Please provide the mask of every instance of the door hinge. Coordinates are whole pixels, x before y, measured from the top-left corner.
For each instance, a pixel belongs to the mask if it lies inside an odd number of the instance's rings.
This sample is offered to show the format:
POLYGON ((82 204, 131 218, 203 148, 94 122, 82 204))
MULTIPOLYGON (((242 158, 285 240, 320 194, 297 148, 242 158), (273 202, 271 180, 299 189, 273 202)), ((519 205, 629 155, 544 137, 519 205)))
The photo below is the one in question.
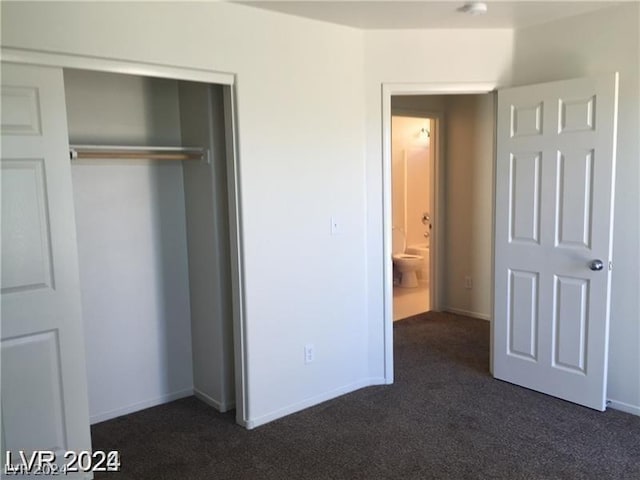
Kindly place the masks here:
POLYGON ((612 271, 613 269, 613 262, 611 261, 609 261, 608 266, 609 271, 612 271))

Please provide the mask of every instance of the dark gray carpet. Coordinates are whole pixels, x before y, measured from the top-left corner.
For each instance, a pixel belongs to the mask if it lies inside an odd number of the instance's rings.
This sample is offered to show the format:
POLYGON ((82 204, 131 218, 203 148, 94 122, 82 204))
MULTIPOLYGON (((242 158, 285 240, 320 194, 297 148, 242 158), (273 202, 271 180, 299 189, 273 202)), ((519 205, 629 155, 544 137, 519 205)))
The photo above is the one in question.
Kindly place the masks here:
POLYGON ((248 432, 234 424, 234 413, 221 414, 191 397, 96 425, 92 429, 93 449, 122 451, 122 473, 97 474, 96 479, 274 479, 278 480, 331 479, 594 479, 640 480, 640 418, 612 410, 601 413, 492 379, 489 374, 489 323, 449 314, 428 314, 397 322, 394 326, 396 383, 391 386, 366 388, 248 432))

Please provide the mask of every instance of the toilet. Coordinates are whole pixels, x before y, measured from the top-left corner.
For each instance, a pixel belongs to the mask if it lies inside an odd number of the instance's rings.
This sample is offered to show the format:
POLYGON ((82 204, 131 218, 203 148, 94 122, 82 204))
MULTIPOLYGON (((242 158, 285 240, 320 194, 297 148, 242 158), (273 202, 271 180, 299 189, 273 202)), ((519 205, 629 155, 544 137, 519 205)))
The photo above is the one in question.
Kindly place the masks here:
POLYGON ((399 288, 414 288, 418 286, 418 282, 417 273, 421 268, 423 261, 423 256, 410 254, 405 253, 406 239, 404 232, 399 228, 393 227, 392 250, 392 259, 395 270, 399 272, 400 278, 399 288))
POLYGON ((427 243, 416 244, 412 245, 408 245, 405 250, 407 254, 412 254, 417 255, 423 257, 422 265, 418 271, 418 281, 426 286, 430 285, 429 284, 430 278, 430 245, 427 241, 427 243))

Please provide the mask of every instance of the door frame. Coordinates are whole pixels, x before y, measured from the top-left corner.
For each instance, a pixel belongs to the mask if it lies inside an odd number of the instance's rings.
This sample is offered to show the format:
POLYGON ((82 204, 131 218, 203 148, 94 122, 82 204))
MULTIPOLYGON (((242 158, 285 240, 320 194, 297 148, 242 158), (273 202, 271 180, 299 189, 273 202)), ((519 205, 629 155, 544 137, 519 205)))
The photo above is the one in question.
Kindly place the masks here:
POLYGON ((1 52, 2 61, 9 63, 89 70, 94 71, 215 84, 223 86, 224 116, 226 143, 228 199, 229 203, 230 238, 234 351, 234 361, 236 420, 241 426, 247 427, 248 417, 247 362, 245 334, 246 330, 244 283, 244 264, 242 223, 241 186, 239 171, 237 104, 238 87, 236 74, 211 70, 99 57, 2 47, 1 52))
MULTIPOLYGON (((478 94, 486 94, 496 90, 499 85, 495 82, 449 82, 445 83, 382 83, 382 189, 383 203, 382 207, 383 231, 383 315, 384 375, 386 384, 392 384, 394 380, 393 359, 393 279, 392 256, 391 153, 391 119, 392 113, 391 96, 478 94)), ((435 158, 434 175, 434 220, 433 224, 436 235, 431 240, 431 258, 435 263, 431 263, 432 275, 432 286, 437 289, 432 294, 432 310, 438 311, 443 305, 442 281, 444 277, 444 265, 442 261, 444 252, 444 235, 443 222, 445 206, 445 168, 443 151, 440 147, 435 158)), ((445 129, 440 128, 438 142, 442 148, 444 144, 441 132, 445 129)), ((491 290, 493 296, 493 278, 491 290)))

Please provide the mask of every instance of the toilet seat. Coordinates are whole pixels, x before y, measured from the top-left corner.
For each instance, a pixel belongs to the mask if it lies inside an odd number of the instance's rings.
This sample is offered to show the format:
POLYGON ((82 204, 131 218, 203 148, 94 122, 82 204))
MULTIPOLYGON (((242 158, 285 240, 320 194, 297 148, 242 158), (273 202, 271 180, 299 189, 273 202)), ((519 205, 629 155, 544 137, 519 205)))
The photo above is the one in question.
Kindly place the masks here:
POLYGON ((406 245, 405 233, 401 229, 393 227, 392 258, 394 266, 400 273, 400 282, 399 286, 405 288, 414 288, 418 286, 417 273, 423 261, 423 257, 419 255, 404 253, 406 245))
POLYGON ((423 258, 422 256, 413 254, 397 253, 398 254, 393 254, 392 257, 396 259, 415 259, 422 260, 423 258))

